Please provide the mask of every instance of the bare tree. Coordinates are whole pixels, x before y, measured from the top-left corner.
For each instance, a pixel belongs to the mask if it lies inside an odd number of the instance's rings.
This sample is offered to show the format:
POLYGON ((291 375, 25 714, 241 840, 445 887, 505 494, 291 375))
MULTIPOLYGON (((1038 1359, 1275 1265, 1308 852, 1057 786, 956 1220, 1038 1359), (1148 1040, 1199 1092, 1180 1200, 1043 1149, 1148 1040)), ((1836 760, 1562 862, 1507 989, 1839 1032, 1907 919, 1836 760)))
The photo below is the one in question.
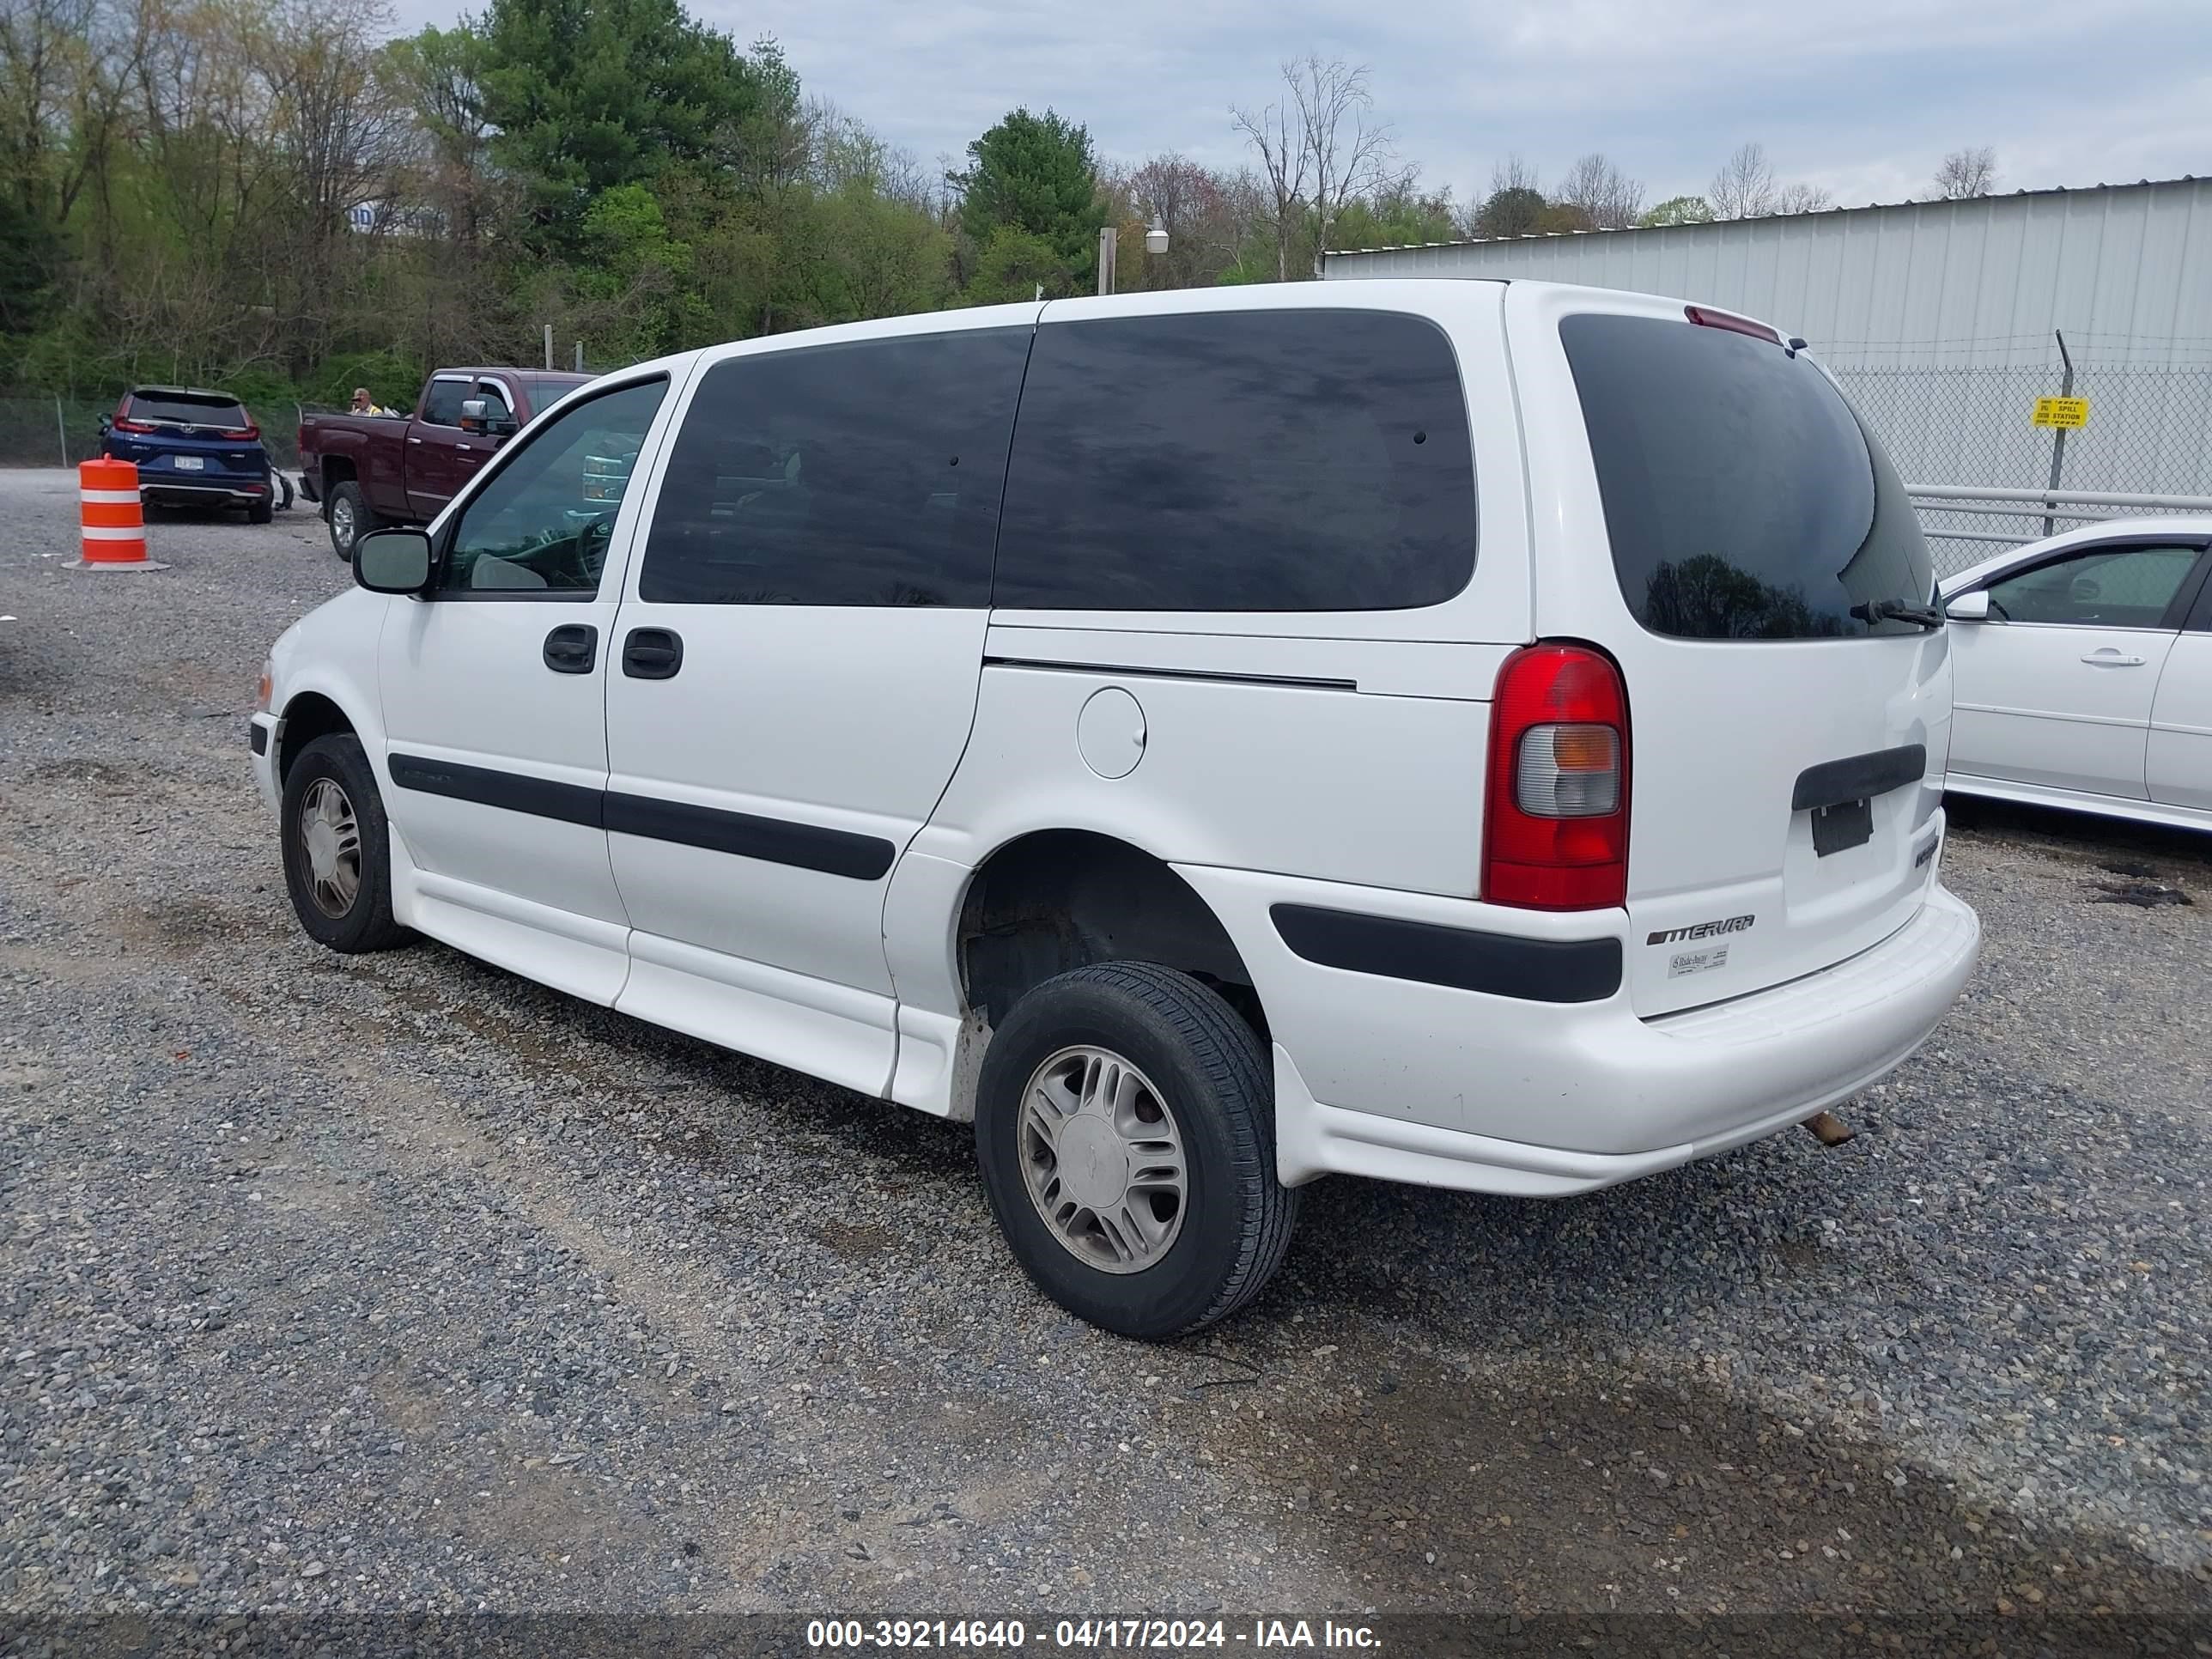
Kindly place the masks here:
POLYGON ((1996 156, 1992 147, 1967 147, 1947 155, 1936 171, 1934 182, 1936 198, 1946 200, 1966 199, 1989 195, 1996 181, 1996 156))
POLYGON ((1147 226, 1156 225, 1168 233, 1170 244, 1159 270, 1160 286, 1195 286, 1212 280, 1235 261, 1243 228, 1223 179, 1178 153, 1153 156, 1127 176, 1126 187, 1131 207, 1147 226))
POLYGON ((1716 220, 1736 220, 1769 216, 1774 211, 1778 194, 1776 179, 1761 143, 1749 142, 1737 148, 1709 185, 1705 197, 1716 220))
POLYGON ((1290 249, 1307 199, 1310 159, 1304 147, 1302 125, 1295 112, 1279 100, 1255 112, 1231 106, 1232 124, 1258 154, 1271 210, 1267 217, 1278 247, 1278 280, 1288 280, 1290 249))
POLYGON ((1771 211, 1777 216, 1789 216, 1825 210, 1832 205, 1832 198, 1827 190, 1803 183, 1795 183, 1780 188, 1776 193, 1771 211))
POLYGON ((1492 239, 1532 234, 1540 230, 1547 203, 1539 188, 1539 171, 1516 151, 1493 165, 1488 193, 1468 206, 1461 224, 1462 233, 1471 238, 1492 239))
POLYGON ((1590 153, 1576 161, 1554 195, 1556 204, 1580 210, 1596 228, 1623 228, 1634 225, 1642 207, 1644 192, 1641 182, 1630 179, 1601 153, 1590 153))
POLYGON ((1489 194, 1493 196, 1512 191, 1540 191, 1539 171, 1516 151, 1493 165, 1489 194))
POLYGON ((1332 228, 1352 200, 1401 185, 1411 174, 1396 158, 1389 125, 1375 121, 1366 68, 1310 54, 1280 65, 1288 98, 1255 114, 1232 108, 1232 120, 1259 154, 1273 196, 1279 279, 1288 280, 1291 246, 1297 231, 1310 221, 1315 276, 1318 276, 1332 228))

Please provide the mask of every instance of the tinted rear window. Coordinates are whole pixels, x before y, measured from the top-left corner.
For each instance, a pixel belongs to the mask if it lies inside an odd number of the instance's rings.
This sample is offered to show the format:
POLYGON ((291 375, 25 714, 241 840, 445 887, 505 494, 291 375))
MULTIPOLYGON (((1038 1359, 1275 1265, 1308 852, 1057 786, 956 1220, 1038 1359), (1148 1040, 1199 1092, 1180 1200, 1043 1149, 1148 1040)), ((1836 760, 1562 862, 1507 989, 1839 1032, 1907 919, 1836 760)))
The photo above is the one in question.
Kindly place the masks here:
POLYGON ((1024 388, 1000 534, 994 603, 1010 608, 1213 611, 1365 611, 1435 605, 1462 590, 1472 574, 1476 537, 1474 483, 1464 397, 1450 343, 1436 326, 1412 316, 1352 309, 1113 319, 1040 327, 1024 388))
POLYGON ((1917 518, 1892 465, 1838 390, 1809 359, 1741 333, 1663 318, 1585 313, 1565 319, 1559 326, 1588 429, 1617 577, 1626 605, 1647 629, 1673 636, 1711 640, 1775 640, 1919 633, 1911 623, 1867 621, 1870 607, 1884 599, 1925 606, 1932 599, 1932 566, 1917 518))
POLYGON ((127 416, 139 420, 213 427, 242 428, 250 422, 241 405, 234 400, 192 397, 184 394, 138 392, 131 395, 127 416))

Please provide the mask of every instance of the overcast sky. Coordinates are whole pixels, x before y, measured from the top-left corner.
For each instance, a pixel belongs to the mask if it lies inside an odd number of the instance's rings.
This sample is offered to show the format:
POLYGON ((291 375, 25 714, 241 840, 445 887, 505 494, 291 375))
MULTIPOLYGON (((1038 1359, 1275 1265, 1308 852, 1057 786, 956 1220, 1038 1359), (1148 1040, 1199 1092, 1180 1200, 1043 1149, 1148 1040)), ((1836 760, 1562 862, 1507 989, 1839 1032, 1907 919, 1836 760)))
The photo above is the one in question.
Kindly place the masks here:
MULTIPOLYGON (((1518 150, 1551 185, 1579 153, 1601 149, 1646 187, 1646 201, 1698 192, 1734 145, 1758 138, 1783 179, 1824 185, 1843 206, 1922 195, 1941 156, 1962 144, 1995 147, 2002 191, 2212 173, 2212 3, 2199 0, 690 0, 695 13, 740 40, 773 33, 807 86, 928 162, 961 155, 969 141, 1018 103, 1086 123, 1103 156, 1132 161, 1170 149, 1216 166, 1244 160, 1227 106, 1263 104, 1277 94, 1279 60, 1310 51, 1368 65, 1376 108, 1428 185, 1479 198, 1498 158, 1518 150)), ((435 0, 398 0, 404 24, 450 21, 453 9, 435 0)))

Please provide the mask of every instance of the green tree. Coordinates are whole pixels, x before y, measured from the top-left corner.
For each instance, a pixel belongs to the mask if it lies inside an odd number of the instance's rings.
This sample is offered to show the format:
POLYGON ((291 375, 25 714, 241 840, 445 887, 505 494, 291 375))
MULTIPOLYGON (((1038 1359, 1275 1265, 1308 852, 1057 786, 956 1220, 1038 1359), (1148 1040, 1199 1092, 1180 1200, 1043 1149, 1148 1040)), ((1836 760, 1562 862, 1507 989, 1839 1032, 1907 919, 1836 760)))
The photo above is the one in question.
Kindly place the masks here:
POLYGON ((581 252, 584 218, 599 191, 651 180, 669 171, 726 167, 762 102, 761 78, 729 37, 692 19, 678 0, 494 0, 483 24, 482 112, 496 132, 491 145, 495 161, 526 181, 532 240, 544 250, 568 256, 581 252))
POLYGON ((1678 196, 1660 203, 1643 214, 1636 222, 1641 228, 1709 223, 1713 218, 1712 210, 1702 196, 1678 196))
POLYGON ((1067 122, 1048 109, 1042 118, 1019 107, 969 145, 969 167, 947 179, 960 191, 959 227, 977 249, 976 281, 996 293, 1030 271, 1049 295, 1079 292, 1095 279, 1097 231, 1105 222, 1090 138, 1085 127, 1067 122))
POLYGON ((62 255, 62 241, 46 217, 25 206, 13 194, 0 191, 0 334, 28 333, 46 319, 54 274, 62 255))
POLYGON ((1346 204, 1329 231, 1332 246, 1346 248, 1414 246, 1452 240, 1456 234, 1450 191, 1424 195, 1408 181, 1346 204))
POLYGON ((1474 220, 1475 235, 1486 238, 1512 237, 1535 234, 1544 228, 1543 220, 1551 205, 1537 189, 1526 185, 1510 185, 1495 191, 1483 202, 1474 220))

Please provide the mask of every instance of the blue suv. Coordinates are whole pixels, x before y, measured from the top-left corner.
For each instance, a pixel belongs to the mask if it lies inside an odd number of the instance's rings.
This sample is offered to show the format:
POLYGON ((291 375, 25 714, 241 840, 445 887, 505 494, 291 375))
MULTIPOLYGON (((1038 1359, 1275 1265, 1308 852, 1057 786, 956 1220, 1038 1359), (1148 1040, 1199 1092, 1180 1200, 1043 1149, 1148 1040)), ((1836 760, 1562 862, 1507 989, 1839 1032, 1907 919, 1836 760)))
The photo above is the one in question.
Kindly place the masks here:
POLYGON ((270 523, 274 506, 275 476, 256 423, 236 398, 218 392, 149 385, 126 392, 112 415, 101 418, 100 452, 108 458, 137 464, 142 499, 154 504, 245 507, 250 523, 270 523))

